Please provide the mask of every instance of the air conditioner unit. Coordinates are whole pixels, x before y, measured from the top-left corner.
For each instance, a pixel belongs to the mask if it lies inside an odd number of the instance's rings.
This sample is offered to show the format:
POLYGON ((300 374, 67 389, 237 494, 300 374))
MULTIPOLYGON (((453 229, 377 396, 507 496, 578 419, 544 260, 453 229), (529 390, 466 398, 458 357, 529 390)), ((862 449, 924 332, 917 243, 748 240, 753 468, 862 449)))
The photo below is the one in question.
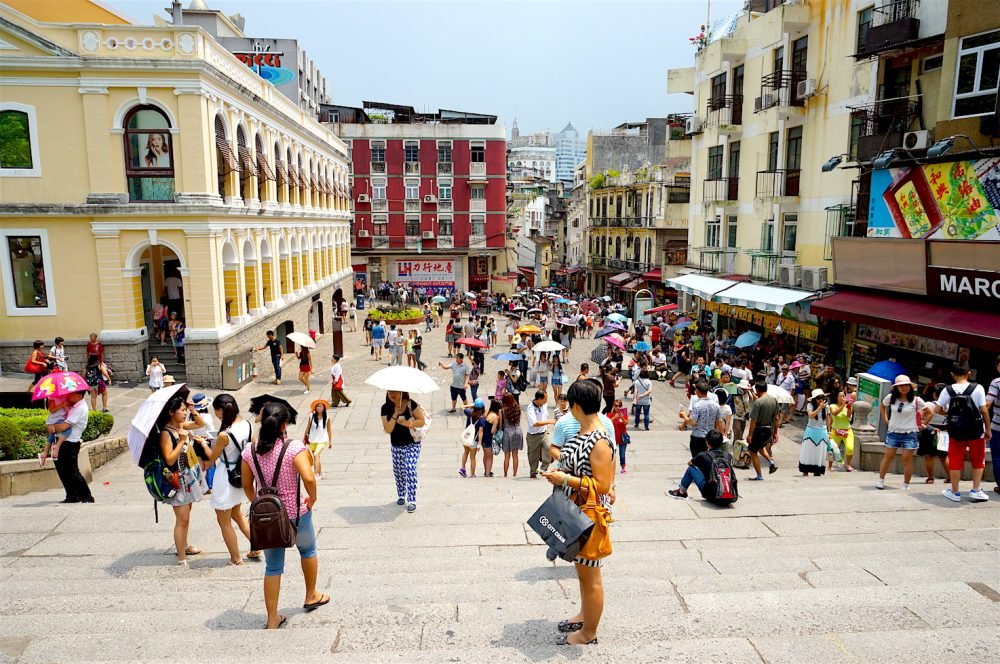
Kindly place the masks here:
POLYGON ((433 231, 423 231, 422 234, 422 239, 434 239, 435 235, 433 231))
POLYGON ((360 238, 368 238, 370 235, 369 231, 364 229, 359 229, 357 232, 357 237, 360 238))
POLYGON ((816 291, 825 289, 828 285, 828 268, 824 267, 803 267, 802 272, 801 287, 805 290, 816 291))
POLYGON ((689 135, 699 133, 701 130, 702 123, 701 119, 696 116, 693 116, 686 119, 685 128, 685 134, 689 135))
POLYGON ((370 198, 368 194, 359 194, 357 198, 357 202, 362 203, 366 203, 370 202, 370 198))
POLYGON ((903 137, 903 147, 910 150, 927 148, 929 141, 929 130, 916 131, 906 132, 903 137))
POLYGON ((761 109, 764 110, 768 109, 776 105, 776 95, 772 93, 766 93, 761 96, 761 109))
POLYGON ((805 79, 798 82, 797 85, 796 94, 798 98, 803 99, 815 96, 817 85, 816 79, 805 79))
POLYGON ((789 287, 799 287, 802 277, 802 270, 801 266, 792 264, 778 264, 778 281, 780 286, 789 287))
POLYGON ((437 197, 433 195, 425 195, 423 201, 424 199, 424 203, 436 203, 437 201, 437 197))

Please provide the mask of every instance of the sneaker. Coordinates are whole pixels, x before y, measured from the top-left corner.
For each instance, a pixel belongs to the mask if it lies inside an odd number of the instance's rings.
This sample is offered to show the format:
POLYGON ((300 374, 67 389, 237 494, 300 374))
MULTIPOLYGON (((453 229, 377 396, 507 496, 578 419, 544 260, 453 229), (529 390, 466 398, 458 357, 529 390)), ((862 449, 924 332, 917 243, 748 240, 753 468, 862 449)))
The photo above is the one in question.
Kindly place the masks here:
POLYGON ((310 390, 304 390, 303 394, 306 395, 310 394, 310 390))
POLYGON ((885 482, 884 478, 880 478, 876 481, 875 486, 875 488, 881 490, 885 489, 885 482))
POLYGON ((989 500, 989 496, 981 489, 974 489, 969 492, 969 500, 972 502, 986 502, 989 500))
POLYGON ((910 489, 910 484, 908 483, 903 483, 902 488, 903 491, 909 491, 910 489))
POLYGON ((462 477, 468 477, 467 472, 464 467, 458 469, 458 474, 462 477))
POLYGON ((627 473, 627 469, 625 465, 621 466, 621 472, 622 474, 626 474, 627 473))
POLYGON ((414 503, 410 503, 409 505, 408 503, 406 510, 408 513, 412 513, 416 511, 416 504, 414 503))
POLYGON ((769 474, 772 474, 778 470, 778 466, 775 464, 771 464, 769 468, 769 474))
POLYGON ((951 489, 944 489, 940 494, 952 501, 957 502, 961 502, 961 496, 960 492, 957 493, 952 491, 951 489))
POLYGON ((405 500, 402 498, 398 498, 396 502, 397 506, 401 506, 405 504, 405 500))
POLYGON ((680 489, 669 490, 666 493, 668 496, 679 499, 684 499, 684 500, 688 499, 688 494, 680 489))
POLYGON ((755 476, 747 478, 748 481, 763 481, 764 477, 760 475, 755 476))

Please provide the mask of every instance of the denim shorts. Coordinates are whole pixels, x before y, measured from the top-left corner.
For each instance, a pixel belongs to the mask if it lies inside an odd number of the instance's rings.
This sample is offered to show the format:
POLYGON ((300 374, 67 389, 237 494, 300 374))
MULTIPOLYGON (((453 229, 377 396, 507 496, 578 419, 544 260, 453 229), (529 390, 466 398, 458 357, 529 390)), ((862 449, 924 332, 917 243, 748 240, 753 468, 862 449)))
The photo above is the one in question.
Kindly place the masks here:
POLYGON ((918 447, 918 432, 902 433, 887 432, 885 444, 886 447, 908 450, 916 450, 918 447))
MULTIPOLYGON (((316 536, 312 519, 313 513, 310 509, 300 517, 296 535, 296 545, 302 559, 313 558, 317 556, 316 536)), ((283 575, 286 549, 282 548, 264 549, 264 555, 266 563, 265 576, 278 576, 283 575)))

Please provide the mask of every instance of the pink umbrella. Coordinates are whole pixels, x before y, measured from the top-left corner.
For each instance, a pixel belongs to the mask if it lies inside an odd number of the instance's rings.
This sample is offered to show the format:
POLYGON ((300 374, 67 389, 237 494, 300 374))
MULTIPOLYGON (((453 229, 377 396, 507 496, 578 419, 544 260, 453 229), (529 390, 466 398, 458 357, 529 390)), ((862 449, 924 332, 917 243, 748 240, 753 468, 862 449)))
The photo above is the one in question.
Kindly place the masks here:
POLYGON ((576 322, 572 319, 568 318, 561 318, 557 321, 559 325, 570 326, 575 326, 576 322))
POLYGON ((676 322, 676 324, 686 323, 693 322, 691 318, 686 316, 679 318, 676 322))
POLYGON ((60 398, 76 392, 87 391, 89 387, 85 380, 75 372, 53 372, 43 377, 34 387, 32 395, 32 400, 60 398))
POLYGON ((610 322, 606 323, 606 327, 609 327, 623 331, 627 328, 625 326, 619 323, 615 322, 610 322))
POLYGON ((603 339, 607 344, 613 345, 624 351, 625 347, 624 341, 617 335, 614 334, 603 337, 603 339))

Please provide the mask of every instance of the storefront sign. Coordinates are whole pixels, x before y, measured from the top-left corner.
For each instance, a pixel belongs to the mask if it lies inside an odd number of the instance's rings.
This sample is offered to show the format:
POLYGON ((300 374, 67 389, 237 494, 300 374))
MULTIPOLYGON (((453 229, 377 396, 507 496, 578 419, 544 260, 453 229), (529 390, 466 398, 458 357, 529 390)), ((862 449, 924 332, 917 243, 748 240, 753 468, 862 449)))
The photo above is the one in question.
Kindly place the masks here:
POLYGON ((705 310, 735 319, 745 321, 761 327, 770 332, 775 332, 780 324, 783 333, 803 339, 815 341, 818 337, 818 326, 801 322, 797 320, 765 313, 754 309, 714 302, 704 302, 702 306, 705 310))
POLYGON ((455 288, 456 284, 455 261, 448 259, 438 259, 436 260, 420 261, 398 260, 394 261, 394 281, 406 282, 415 287, 455 288))
POLYGON ((927 270, 927 295, 939 297, 947 301, 965 301, 981 307, 985 306, 995 308, 1000 306, 1000 272, 994 272, 928 265, 927 270))
POLYGON ((951 359, 956 357, 958 350, 958 345, 954 343, 885 329, 866 325, 859 324, 857 330, 857 338, 868 341, 910 350, 940 358, 951 359))

